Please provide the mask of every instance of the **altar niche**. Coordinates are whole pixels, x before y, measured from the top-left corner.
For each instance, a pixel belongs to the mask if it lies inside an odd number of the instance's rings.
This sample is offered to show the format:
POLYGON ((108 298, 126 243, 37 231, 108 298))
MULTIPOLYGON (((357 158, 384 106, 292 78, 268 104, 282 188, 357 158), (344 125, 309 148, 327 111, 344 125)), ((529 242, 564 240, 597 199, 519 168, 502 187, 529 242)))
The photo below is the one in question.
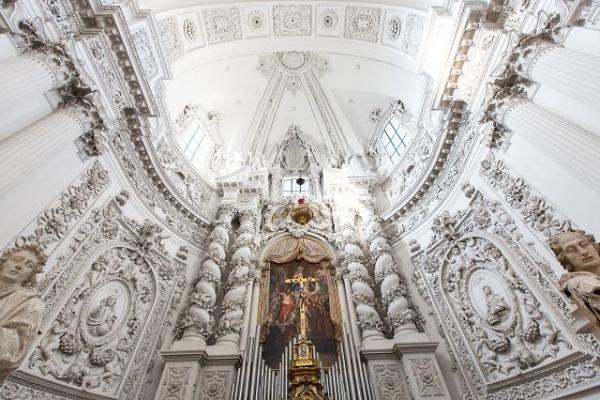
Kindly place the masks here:
POLYGON ((299 334, 301 327, 300 296, 304 295, 305 319, 305 328, 309 339, 315 346, 324 367, 328 366, 337 360, 337 347, 341 337, 340 332, 339 304, 332 265, 327 259, 314 263, 295 257, 291 261, 279 263, 268 261, 263 273, 261 284, 261 337, 263 341, 263 357, 266 364, 275 369, 280 368, 281 356, 288 343, 299 334))

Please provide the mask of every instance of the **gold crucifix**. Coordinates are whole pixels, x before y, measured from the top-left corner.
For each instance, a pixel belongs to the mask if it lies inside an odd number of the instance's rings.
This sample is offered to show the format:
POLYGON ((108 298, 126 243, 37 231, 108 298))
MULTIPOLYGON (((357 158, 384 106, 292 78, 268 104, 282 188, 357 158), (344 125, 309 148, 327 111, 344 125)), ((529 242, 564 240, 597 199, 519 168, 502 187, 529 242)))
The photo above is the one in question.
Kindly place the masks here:
POLYGON ((315 283, 319 281, 315 278, 305 277, 302 276, 301 270, 293 278, 284 280, 287 283, 295 283, 299 284, 300 288, 300 331, 301 339, 307 339, 306 330, 306 321, 304 299, 304 288, 306 283, 315 283))

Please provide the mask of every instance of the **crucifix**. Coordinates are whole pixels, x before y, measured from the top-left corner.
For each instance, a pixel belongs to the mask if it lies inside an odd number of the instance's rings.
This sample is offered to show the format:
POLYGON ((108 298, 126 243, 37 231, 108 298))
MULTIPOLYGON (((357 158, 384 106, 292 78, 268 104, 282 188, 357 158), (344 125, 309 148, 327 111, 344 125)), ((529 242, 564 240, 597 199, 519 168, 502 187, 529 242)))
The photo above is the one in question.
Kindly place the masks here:
POLYGON ((310 283, 315 283, 319 281, 315 278, 305 277, 302 276, 301 268, 299 273, 295 273, 294 278, 284 280, 287 283, 297 283, 300 287, 300 333, 301 339, 306 337, 306 322, 305 309, 304 298, 305 284, 310 283))

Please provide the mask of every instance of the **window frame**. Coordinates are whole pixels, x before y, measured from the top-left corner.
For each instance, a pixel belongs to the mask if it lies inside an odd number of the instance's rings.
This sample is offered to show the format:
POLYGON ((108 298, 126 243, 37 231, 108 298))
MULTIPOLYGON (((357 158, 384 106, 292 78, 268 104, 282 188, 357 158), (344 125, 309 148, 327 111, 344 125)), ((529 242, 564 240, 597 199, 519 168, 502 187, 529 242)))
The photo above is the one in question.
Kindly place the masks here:
POLYGON ((177 143, 184 157, 186 157, 192 165, 199 169, 203 169, 207 157, 211 149, 216 143, 208 131, 198 118, 194 118, 188 126, 182 131, 177 139, 177 143))
POLYGON ((305 183, 302 188, 306 188, 301 191, 295 191, 294 188, 296 187, 301 188, 296 182, 299 176, 288 176, 282 179, 280 189, 281 187, 281 193, 282 197, 293 197, 297 195, 311 195, 311 183, 309 179, 305 178, 305 183), (289 181, 290 183, 291 190, 286 190, 286 185, 289 181))
POLYGON ((382 154, 387 162, 394 166, 398 164, 408 149, 412 138, 409 131, 406 127, 401 118, 397 113, 393 113, 386 121, 382 128, 377 141, 381 150, 382 154))

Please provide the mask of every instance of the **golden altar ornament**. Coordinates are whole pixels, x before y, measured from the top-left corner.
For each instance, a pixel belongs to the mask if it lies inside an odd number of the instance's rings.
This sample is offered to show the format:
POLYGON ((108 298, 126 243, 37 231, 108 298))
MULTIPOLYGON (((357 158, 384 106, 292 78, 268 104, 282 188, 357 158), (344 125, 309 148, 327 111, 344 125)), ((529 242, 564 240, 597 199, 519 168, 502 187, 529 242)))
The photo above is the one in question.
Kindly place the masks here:
POLYGON ((306 310, 304 302, 304 292, 305 284, 318 282, 316 278, 304 277, 301 274, 291 279, 286 279, 286 283, 294 283, 300 285, 300 338, 294 346, 293 353, 293 357, 290 363, 288 376, 289 380, 288 395, 288 400, 328 400, 328 398, 322 394, 323 386, 320 381, 320 364, 318 359, 313 356, 316 352, 314 350, 314 346, 307 337, 306 328, 306 310))
POLYGON ((300 203, 291 208, 290 213, 292 220, 301 225, 307 224, 313 217, 313 212, 312 207, 308 204, 300 203))

